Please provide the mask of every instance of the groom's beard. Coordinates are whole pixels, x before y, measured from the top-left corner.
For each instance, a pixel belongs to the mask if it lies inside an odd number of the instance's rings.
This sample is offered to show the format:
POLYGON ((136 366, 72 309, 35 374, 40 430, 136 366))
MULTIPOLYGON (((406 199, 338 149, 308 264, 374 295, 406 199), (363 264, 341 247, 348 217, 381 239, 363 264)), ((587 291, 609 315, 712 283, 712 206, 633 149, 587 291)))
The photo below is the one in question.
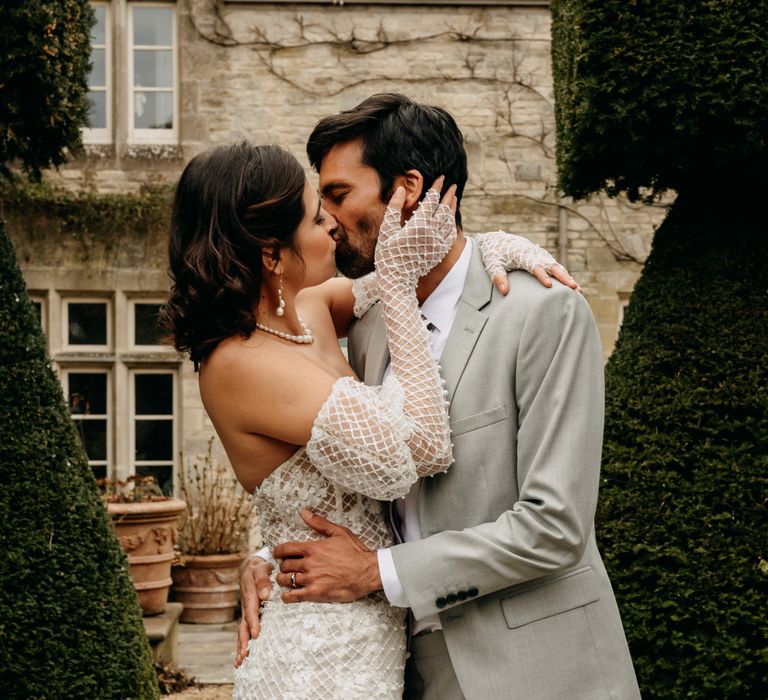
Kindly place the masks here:
POLYGON ((358 220, 355 227, 354 241, 352 240, 347 230, 339 226, 333 234, 336 244, 335 260, 338 270, 344 275, 349 278, 355 279, 374 271, 374 252, 381 220, 376 221, 371 217, 366 217, 358 220))

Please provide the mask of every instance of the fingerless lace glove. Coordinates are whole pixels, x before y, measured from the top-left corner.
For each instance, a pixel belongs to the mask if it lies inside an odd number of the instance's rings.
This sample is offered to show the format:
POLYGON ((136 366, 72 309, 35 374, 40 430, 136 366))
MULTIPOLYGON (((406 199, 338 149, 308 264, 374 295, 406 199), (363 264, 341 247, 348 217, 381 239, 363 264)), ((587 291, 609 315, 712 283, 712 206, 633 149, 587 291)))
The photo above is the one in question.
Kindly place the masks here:
POLYGON ((532 273, 535 267, 542 266, 548 273, 553 266, 559 264, 549 252, 521 236, 500 231, 478 234, 473 238, 478 244, 486 271, 492 277, 496 274, 521 269, 532 273))
POLYGON ((405 226, 400 226, 400 211, 389 207, 383 220, 375 255, 379 290, 390 350, 392 372, 382 387, 369 387, 348 377, 337 380, 314 422, 307 452, 314 466, 329 479, 345 487, 378 499, 389 500, 405 495, 416 478, 446 470, 452 461, 449 422, 442 380, 428 342, 428 334, 418 307, 416 288, 417 281, 443 259, 456 238, 455 223, 450 208, 439 204, 439 194, 431 189, 405 226))

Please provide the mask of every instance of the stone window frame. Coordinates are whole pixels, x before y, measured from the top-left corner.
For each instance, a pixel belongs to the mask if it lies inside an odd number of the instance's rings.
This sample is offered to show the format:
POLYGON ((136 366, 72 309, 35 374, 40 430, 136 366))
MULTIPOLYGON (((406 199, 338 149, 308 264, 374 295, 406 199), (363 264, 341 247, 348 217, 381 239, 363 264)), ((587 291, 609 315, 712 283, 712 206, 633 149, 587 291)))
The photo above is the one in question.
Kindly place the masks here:
POLYGON ((136 372, 164 372, 173 374, 173 454, 172 477, 176 489, 182 429, 182 370, 183 358, 172 348, 163 345, 149 346, 133 345, 132 328, 135 303, 160 303, 167 298, 167 290, 98 289, 91 290, 53 284, 49 289, 35 289, 30 295, 33 301, 41 304, 41 318, 48 342, 51 359, 65 391, 69 388, 67 376, 71 373, 106 372, 108 376, 107 435, 107 478, 124 481, 136 472, 132 405, 133 377, 136 372), (68 344, 68 316, 67 303, 88 301, 108 302, 108 344, 104 346, 81 346, 68 344))
POLYGON ((86 353, 109 353, 113 346, 114 327, 112 323, 112 301, 111 296, 95 294, 82 295, 78 293, 62 295, 61 302, 61 331, 60 346, 65 352, 86 353), (102 344, 69 344, 69 308, 71 304, 80 304, 82 303, 104 304, 106 308, 106 342, 102 344))
POLYGON ((136 306, 139 304, 152 304, 163 305, 167 300, 167 296, 131 296, 127 298, 128 312, 126 315, 128 346, 131 352, 144 352, 155 353, 162 349, 165 350, 165 346, 156 344, 136 344, 135 332, 136 306))
POLYGON ((171 481, 175 489, 177 484, 178 462, 178 456, 180 452, 180 407, 179 388, 181 381, 178 371, 165 365, 158 364, 128 363, 128 391, 129 403, 128 407, 129 419, 128 441, 129 451, 129 470, 131 474, 138 474, 142 468, 149 470, 156 468, 166 469, 170 468, 171 481), (172 376, 172 412, 168 414, 143 414, 139 417, 136 411, 136 377, 142 375, 161 375, 172 376), (172 426, 171 431, 172 438, 171 459, 136 460, 137 422, 156 420, 170 421, 172 426))
POLYGON ((105 42, 103 47, 99 44, 99 48, 104 48, 105 54, 105 88, 106 126, 102 128, 85 127, 82 131, 83 143, 96 145, 112 143, 114 130, 113 126, 114 112, 114 90, 113 83, 114 67, 113 14, 112 3, 108 0, 92 0, 90 4, 94 7, 103 7, 105 11, 105 42))
POLYGON ((168 157, 178 157, 180 138, 181 103, 180 58, 180 32, 179 9, 177 0, 91 0, 92 6, 105 6, 107 10, 107 103, 108 125, 106 130, 82 129, 83 142, 87 152, 100 155, 109 154, 115 149, 123 151, 130 157, 144 157, 148 150, 164 149, 163 153, 168 157), (132 7, 167 7, 173 9, 173 102, 174 120, 172 129, 133 129, 132 83, 133 65, 131 30, 132 24, 132 7))
POLYGON ((32 304, 39 307, 40 323, 44 334, 47 336, 49 327, 48 314, 48 298, 46 292, 44 291, 29 290, 28 293, 32 304))
POLYGON ((76 425, 78 421, 87 421, 87 417, 76 418, 71 412, 71 408, 69 388, 69 379, 71 374, 106 374, 106 412, 102 414, 87 414, 93 420, 106 420, 106 454, 103 460, 92 459, 87 456, 89 466, 94 470, 103 468, 104 474, 94 474, 98 478, 102 476, 110 477, 110 466, 115 464, 115 442, 113 433, 114 419, 114 371, 111 363, 95 363, 91 362, 81 363, 72 360, 59 363, 58 368, 63 391, 71 418, 76 425))
POLYGON ((177 5, 175 1, 122 0, 125 4, 125 42, 126 78, 125 82, 126 102, 125 118, 127 119, 127 143, 137 145, 177 145, 179 140, 180 102, 179 56, 179 26, 177 5), (133 103, 135 87, 133 83, 134 48, 133 41, 133 8, 172 8, 172 30, 173 44, 169 47, 172 51, 173 109, 173 126, 169 129, 144 129, 135 127, 133 103))

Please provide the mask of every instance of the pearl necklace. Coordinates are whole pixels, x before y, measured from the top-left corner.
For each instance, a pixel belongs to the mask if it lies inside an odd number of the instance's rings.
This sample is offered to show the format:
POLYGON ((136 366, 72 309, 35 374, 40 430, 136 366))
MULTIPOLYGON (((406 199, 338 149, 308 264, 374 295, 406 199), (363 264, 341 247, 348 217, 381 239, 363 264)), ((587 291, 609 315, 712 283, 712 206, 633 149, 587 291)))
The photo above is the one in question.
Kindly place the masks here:
POLYGON ((302 344, 310 344, 314 342, 314 338, 313 333, 306 322, 300 318, 298 320, 304 333, 300 335, 294 335, 268 327, 257 322, 256 327, 261 330, 292 342, 302 344))

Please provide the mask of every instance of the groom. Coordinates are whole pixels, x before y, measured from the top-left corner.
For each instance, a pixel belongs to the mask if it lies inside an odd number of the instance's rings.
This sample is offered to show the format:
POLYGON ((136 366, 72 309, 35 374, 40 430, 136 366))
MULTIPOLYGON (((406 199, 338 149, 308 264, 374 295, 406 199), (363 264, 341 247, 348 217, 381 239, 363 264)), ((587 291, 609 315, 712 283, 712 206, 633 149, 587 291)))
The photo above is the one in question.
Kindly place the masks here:
MULTIPOLYGON (((445 260, 420 281, 417 292, 448 390, 455 462, 445 474, 422 480, 392 510, 393 523, 403 543, 379 552, 368 551, 352 532, 306 511, 301 515, 325 540, 282 543, 272 554, 283 561, 277 583, 295 588, 284 595, 285 601, 350 601, 382 589, 391 604, 411 609, 413 621, 405 696, 445 700, 488 697, 558 700, 637 699, 639 693, 613 592, 595 543, 593 519, 598 490, 603 418, 603 361, 597 333, 587 302, 560 284, 548 290, 527 274, 511 273, 506 297, 494 290, 475 246, 461 234, 461 214, 457 208, 458 239, 445 260)), ((442 109, 418 104, 400 95, 375 95, 349 111, 322 119, 310 137, 307 149, 311 163, 318 171, 324 206, 337 220, 337 260, 340 270, 353 278, 371 271, 376 238, 389 195, 396 184, 406 187, 406 218, 437 175, 446 175, 445 187, 456 184, 459 204, 467 176, 463 139, 452 117, 442 109)), ((366 383, 379 384, 388 367, 387 337, 377 304, 353 325, 349 338, 349 362, 366 383)), ((243 576, 244 614, 252 630, 258 629, 256 591, 268 587, 269 565, 257 559, 243 576)))

